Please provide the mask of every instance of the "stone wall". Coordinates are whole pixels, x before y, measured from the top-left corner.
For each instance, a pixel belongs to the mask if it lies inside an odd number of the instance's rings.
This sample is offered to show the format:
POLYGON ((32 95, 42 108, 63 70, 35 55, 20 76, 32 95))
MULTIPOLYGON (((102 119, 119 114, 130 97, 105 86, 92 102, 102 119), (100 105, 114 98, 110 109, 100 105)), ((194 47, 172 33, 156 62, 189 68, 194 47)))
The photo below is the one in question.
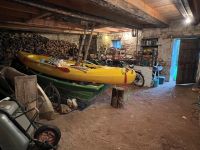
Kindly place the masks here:
MULTIPOLYGON (((122 47, 127 49, 127 54, 132 55, 133 55, 136 50, 137 40, 137 38, 136 37, 132 37, 132 33, 130 32, 120 32, 122 33, 117 33, 103 34, 99 34, 97 40, 97 49, 106 49, 112 47, 112 40, 121 40, 122 47)), ((139 33, 139 37, 138 41, 140 41, 141 33, 140 31, 139 33)))
POLYGON ((159 57, 158 55, 159 60, 163 60, 164 64, 164 65, 163 75, 167 76, 166 77, 167 81, 169 80, 171 63, 172 55, 172 42, 174 38, 185 38, 189 37, 200 36, 200 25, 194 26, 190 25, 186 25, 182 22, 175 22, 171 24, 169 28, 165 28, 149 29, 144 29, 142 35, 145 38, 153 38, 155 37, 159 39, 159 45, 160 45, 158 49, 159 57))

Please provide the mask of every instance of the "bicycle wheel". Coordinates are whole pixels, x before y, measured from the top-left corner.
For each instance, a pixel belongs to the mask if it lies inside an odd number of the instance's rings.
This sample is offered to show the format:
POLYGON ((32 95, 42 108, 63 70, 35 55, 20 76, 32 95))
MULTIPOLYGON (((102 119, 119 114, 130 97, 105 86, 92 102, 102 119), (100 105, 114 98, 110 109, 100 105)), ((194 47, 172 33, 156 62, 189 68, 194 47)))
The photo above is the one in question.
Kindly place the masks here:
POLYGON ((141 72, 137 71, 135 71, 136 73, 136 77, 133 83, 134 85, 139 87, 143 87, 145 82, 144 77, 141 72))

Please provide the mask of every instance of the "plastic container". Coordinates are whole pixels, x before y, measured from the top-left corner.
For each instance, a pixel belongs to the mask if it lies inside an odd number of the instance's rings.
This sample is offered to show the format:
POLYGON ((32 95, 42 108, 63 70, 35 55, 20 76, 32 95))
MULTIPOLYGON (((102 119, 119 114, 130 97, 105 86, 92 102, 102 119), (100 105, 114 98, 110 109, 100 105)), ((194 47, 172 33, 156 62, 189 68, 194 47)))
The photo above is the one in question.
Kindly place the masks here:
POLYGON ((159 84, 164 84, 165 80, 165 76, 159 76, 159 84))
POLYGON ((159 78, 154 78, 153 82, 154 81, 153 87, 158 87, 159 83, 159 78))

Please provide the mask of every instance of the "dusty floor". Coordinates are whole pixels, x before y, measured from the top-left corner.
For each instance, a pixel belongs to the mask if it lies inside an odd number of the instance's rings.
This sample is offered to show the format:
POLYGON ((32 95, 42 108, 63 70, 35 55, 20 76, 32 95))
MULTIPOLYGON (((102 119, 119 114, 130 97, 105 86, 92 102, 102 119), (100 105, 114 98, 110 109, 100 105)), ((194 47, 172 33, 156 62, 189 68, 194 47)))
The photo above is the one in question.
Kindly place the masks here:
POLYGON ((95 101, 95 103, 83 111, 76 111, 66 115, 61 115, 55 120, 49 122, 58 126, 62 132, 62 138, 59 145, 59 150, 200 150, 200 126, 198 126, 198 120, 194 118, 192 114, 193 110, 193 102, 197 101, 198 94, 191 91, 191 87, 176 86, 175 88, 173 84, 165 83, 164 86, 159 86, 158 88, 144 89, 133 89, 127 88, 125 109, 115 109, 110 106, 110 91, 108 90, 95 101))

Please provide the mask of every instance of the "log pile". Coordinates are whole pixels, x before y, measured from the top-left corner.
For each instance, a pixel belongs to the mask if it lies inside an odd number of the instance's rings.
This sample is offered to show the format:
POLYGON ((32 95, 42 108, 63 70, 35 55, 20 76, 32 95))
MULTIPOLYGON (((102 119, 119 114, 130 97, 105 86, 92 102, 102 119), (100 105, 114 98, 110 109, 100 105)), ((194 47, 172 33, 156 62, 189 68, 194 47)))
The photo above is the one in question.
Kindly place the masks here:
POLYGON ((0 32, 0 60, 6 59, 9 57, 13 56, 20 50, 21 50, 36 54, 43 54, 59 58, 67 59, 69 56, 73 56, 77 55, 78 50, 76 44, 61 40, 49 40, 48 38, 40 36, 40 35, 32 33, 16 33, 0 32))
POLYGON ((66 56, 72 56, 73 53, 76 55, 78 51, 76 45, 72 43, 67 42, 69 41, 57 40, 48 40, 48 43, 47 41, 46 47, 47 53, 51 55, 52 56, 54 56, 65 59, 66 58, 68 57, 66 56), (74 50, 76 52, 73 52, 74 50))

